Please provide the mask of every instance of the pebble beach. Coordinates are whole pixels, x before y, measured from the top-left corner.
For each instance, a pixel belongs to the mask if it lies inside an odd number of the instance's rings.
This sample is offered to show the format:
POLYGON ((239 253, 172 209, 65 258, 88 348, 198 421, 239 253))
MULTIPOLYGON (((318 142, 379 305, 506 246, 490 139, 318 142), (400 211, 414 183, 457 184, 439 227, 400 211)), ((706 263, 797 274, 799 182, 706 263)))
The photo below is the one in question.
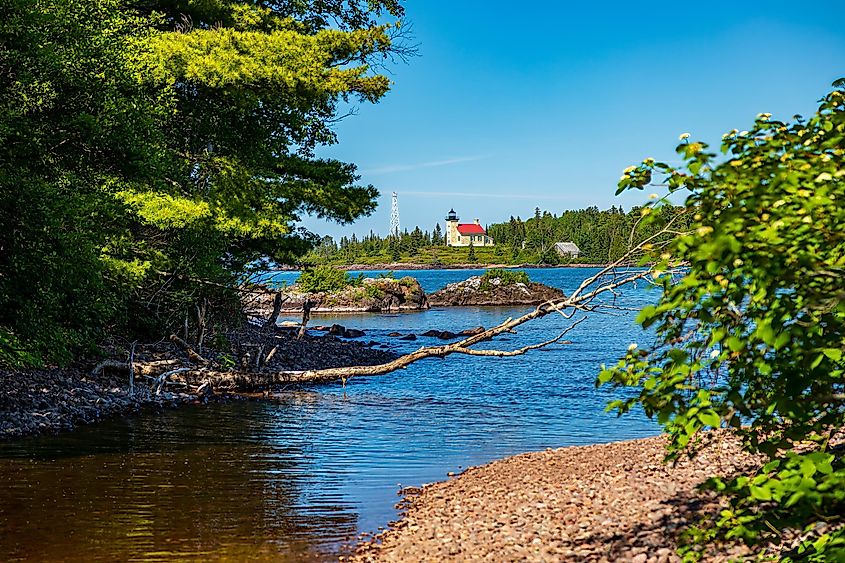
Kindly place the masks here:
MULTIPOLYGON (((663 464, 665 440, 659 437, 599 445, 561 448, 523 454, 472 468, 449 480, 405 491, 404 516, 381 534, 363 540, 347 560, 361 562, 462 561, 575 561, 659 563, 682 561, 676 553, 679 529, 719 510, 714 498, 697 490, 697 485, 711 475, 731 475, 753 463, 727 435, 719 435, 692 461, 683 460, 674 465, 663 464)), ((729 561, 748 555, 743 548, 732 546, 706 554, 705 561, 729 561)))

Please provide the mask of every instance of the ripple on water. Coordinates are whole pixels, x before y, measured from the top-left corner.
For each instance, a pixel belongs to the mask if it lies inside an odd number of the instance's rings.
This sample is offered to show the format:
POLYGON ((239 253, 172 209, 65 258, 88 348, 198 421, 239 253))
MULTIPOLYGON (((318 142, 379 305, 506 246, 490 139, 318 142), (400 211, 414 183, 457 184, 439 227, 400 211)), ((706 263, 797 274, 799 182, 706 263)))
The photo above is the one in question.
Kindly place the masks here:
MULTIPOLYGON (((602 412, 610 393, 595 389, 594 378, 601 361, 611 361, 633 341, 645 338, 633 325, 633 313, 590 319, 571 334, 572 344, 509 359, 465 357, 425 361, 384 377, 352 379, 345 389, 333 384, 289 390, 273 401, 196 407, 108 422, 56 437, 32 438, 0 445, 0 551, 6 560, 132 560, 167 561, 180 559, 299 560, 331 558, 340 545, 395 518, 398 488, 444 479, 447 472, 523 451, 640 437, 657 432, 640 414, 618 419, 602 412)), ((317 324, 338 323, 367 330, 367 338, 387 342, 400 353, 440 340, 399 341, 386 335, 393 331, 421 333, 431 328, 456 331, 480 325, 487 327, 525 310, 466 308, 380 316, 348 315, 319 318, 317 324)), ((514 348, 544 339, 563 326, 561 317, 549 317, 521 328, 494 345, 514 348)), ((531 278, 571 291, 591 269, 530 270, 531 278)), ((414 272, 429 291, 470 275, 459 271, 414 272)), ((626 306, 637 307, 651 299, 639 288, 622 296, 626 306)))

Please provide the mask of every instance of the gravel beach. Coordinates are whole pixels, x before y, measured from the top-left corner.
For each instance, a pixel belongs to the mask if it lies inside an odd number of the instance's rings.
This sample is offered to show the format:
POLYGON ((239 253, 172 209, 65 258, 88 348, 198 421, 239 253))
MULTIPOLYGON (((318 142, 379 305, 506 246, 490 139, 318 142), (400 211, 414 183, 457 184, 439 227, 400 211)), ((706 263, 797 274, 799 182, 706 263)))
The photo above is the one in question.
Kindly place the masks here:
MULTIPOLYGON (((674 466, 663 465, 664 439, 659 437, 601 445, 573 447, 523 454, 469 469, 451 480, 405 491, 404 516, 388 530, 358 545, 348 560, 360 562, 465 561, 586 561, 654 563, 681 561, 675 552, 679 527, 719 508, 713 498, 697 491, 695 486, 711 475, 729 475, 753 463, 726 434, 719 434, 694 461, 683 460, 674 466)), ((723 561, 744 556, 742 548, 732 547, 721 553, 708 553, 705 561, 723 561)))

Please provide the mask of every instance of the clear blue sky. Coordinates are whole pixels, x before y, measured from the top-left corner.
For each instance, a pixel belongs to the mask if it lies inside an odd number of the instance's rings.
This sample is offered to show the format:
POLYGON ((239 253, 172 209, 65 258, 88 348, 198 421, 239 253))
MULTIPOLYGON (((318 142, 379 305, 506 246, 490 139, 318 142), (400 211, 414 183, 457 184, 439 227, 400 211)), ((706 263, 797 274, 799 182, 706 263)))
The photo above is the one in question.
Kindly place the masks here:
POLYGON ((339 143, 318 154, 358 164, 363 183, 373 183, 381 192, 379 208, 373 215, 344 227, 308 218, 304 225, 319 234, 386 233, 389 225, 391 191, 399 192, 402 227, 432 229, 452 206, 467 221, 477 217, 485 224, 506 220, 511 215, 530 216, 536 206, 555 212, 589 206, 632 205, 642 201, 644 194, 613 195, 622 169, 648 156, 672 161, 680 132, 717 145, 724 131, 748 128, 760 111, 786 120, 796 113, 810 114, 833 80, 845 75, 845 2, 745 1, 694 3, 666 2, 577 2, 541 1, 526 3, 480 1, 409 0, 405 4, 421 56, 390 67, 395 85, 383 101, 376 105, 358 104, 358 113, 337 124, 339 143))

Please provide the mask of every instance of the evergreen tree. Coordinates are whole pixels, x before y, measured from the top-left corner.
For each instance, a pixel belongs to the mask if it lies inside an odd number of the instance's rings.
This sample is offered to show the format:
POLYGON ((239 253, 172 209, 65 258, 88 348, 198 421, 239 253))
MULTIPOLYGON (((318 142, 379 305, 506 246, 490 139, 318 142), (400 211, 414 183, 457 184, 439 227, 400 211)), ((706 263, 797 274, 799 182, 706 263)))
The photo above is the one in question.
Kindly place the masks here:
POLYGON ((388 92, 389 78, 373 72, 373 64, 391 52, 393 27, 386 20, 403 15, 396 0, 347 0, 343 2, 264 2, 161 0, 130 1, 112 0, 4 0, 0 22, 0 220, 0 363, 68 361, 73 353, 91 347, 107 330, 133 337, 160 338, 206 297, 227 306, 235 296, 218 288, 235 284, 249 264, 294 261, 318 240, 294 227, 303 212, 344 223, 373 211, 377 192, 372 186, 358 186, 355 165, 312 157, 317 146, 336 142, 332 126, 340 101, 351 99, 375 103, 388 92))
POLYGON ((432 236, 432 246, 440 246, 445 244, 442 231, 439 223, 436 223, 432 236))

